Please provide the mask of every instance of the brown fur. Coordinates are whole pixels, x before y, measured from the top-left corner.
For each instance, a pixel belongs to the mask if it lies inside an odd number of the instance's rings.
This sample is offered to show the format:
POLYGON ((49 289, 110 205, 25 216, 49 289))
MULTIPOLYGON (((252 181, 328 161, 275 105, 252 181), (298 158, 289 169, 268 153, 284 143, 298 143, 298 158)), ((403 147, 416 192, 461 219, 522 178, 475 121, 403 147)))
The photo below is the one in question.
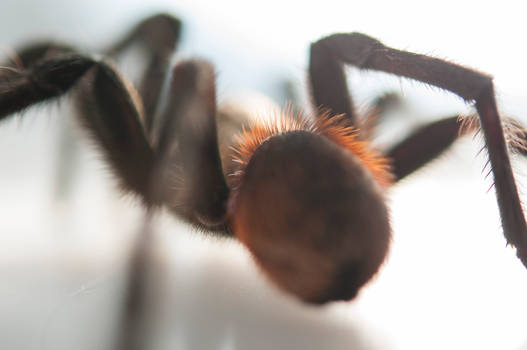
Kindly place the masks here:
POLYGON ((383 190, 357 155, 322 136, 304 131, 291 131, 286 133, 272 136, 256 149, 245 169, 243 177, 231 200, 229 213, 234 233, 250 250, 265 273, 282 288, 306 301, 319 303, 331 300, 354 298, 359 288, 376 272, 386 256, 390 235, 387 209, 384 203, 383 190))

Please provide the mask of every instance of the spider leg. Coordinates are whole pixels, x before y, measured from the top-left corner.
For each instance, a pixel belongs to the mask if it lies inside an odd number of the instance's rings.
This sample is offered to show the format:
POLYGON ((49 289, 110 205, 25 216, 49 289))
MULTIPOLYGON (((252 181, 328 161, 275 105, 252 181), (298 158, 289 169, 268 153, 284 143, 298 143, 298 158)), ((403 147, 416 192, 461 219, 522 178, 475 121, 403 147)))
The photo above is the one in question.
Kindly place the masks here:
POLYGON ((321 40, 312 44, 310 50, 309 73, 311 89, 311 95, 313 99, 313 103, 316 108, 327 108, 334 114, 345 114, 349 120, 350 126, 359 127, 359 119, 353 105, 353 102, 348 89, 342 59, 336 55, 334 51, 327 48, 324 41, 321 40))
POLYGON ((160 164, 159 169, 162 180, 158 184, 165 203, 172 209, 192 222, 211 228, 224 223, 229 192, 222 170, 216 128, 216 103, 214 79, 214 72, 210 64, 204 61, 193 60, 180 62, 172 70, 171 75, 159 107, 160 113, 159 123, 155 123, 153 133, 155 137, 153 143, 159 156, 160 164))
POLYGON ((418 129, 405 139, 390 149, 387 153, 392 162, 392 170, 394 177, 394 181, 398 181, 420 168, 430 161, 434 159, 455 142, 459 134, 460 125, 458 116, 453 116, 426 125, 418 129))
MULTIPOLYGON (((143 101, 144 113, 144 123, 147 131, 151 130, 156 108, 165 79, 170 67, 170 61, 179 41, 182 25, 180 20, 168 14, 158 14, 145 19, 136 26, 118 42, 105 50, 106 54, 112 56, 118 56, 134 44, 140 44, 145 48, 148 55, 148 63, 138 90, 143 101)), ((15 68, 29 67, 40 60, 67 53, 78 52, 74 47, 61 43, 44 41, 28 45, 17 52, 16 62, 4 64, 4 66, 15 68)))
POLYGON ((3 66, 7 66, 19 69, 27 68, 33 65, 40 60, 63 54, 76 52, 74 48, 65 44, 54 42, 44 41, 42 42, 36 42, 25 46, 17 50, 15 55, 11 58, 11 62, 4 63, 3 66))
POLYGON ((108 54, 113 55, 118 55, 123 52, 134 43, 139 43, 145 48, 148 55, 148 59, 147 67, 144 73, 138 89, 143 101, 145 112, 145 127, 148 133, 152 128, 157 105, 165 79, 170 68, 170 60, 177 47, 180 37, 182 24, 180 20, 168 14, 157 14, 146 19, 141 22, 135 27, 121 40, 107 50, 108 54))
POLYGON ((85 74, 87 70, 94 66, 95 61, 89 58, 74 54, 58 58, 49 59, 24 70, 11 70, 0 73, 0 120, 13 113, 18 112, 36 103, 42 102, 61 95, 71 88, 81 76, 85 74))
MULTIPOLYGON (((460 137, 474 130, 470 129, 465 129, 460 116, 453 116, 433 122, 415 130, 413 133, 399 143, 393 146, 387 151, 387 155, 392 161, 392 172, 396 182, 422 167, 434 159, 442 153, 460 137)), ((519 139, 508 144, 513 151, 527 157, 527 151, 524 145, 527 138, 527 133, 522 125, 518 122, 514 120, 507 120, 517 129, 514 136, 519 139)))
MULTIPOLYGON (((481 126, 485 139, 494 177, 495 188, 505 237, 510 244, 518 248, 517 253, 523 264, 527 267, 527 227, 510 163, 503 131, 495 99, 492 78, 482 73, 439 59, 390 48, 375 39, 359 33, 332 35, 322 39, 312 45, 310 53, 324 57, 325 62, 331 67, 326 71, 337 72, 334 68, 342 62, 353 65, 361 69, 373 69, 413 79, 451 91, 467 101, 474 102, 481 121, 481 126)), ((326 80, 312 78, 313 85, 323 82, 327 83, 313 88, 313 91, 330 88, 326 80)), ((341 76, 338 81, 339 89, 341 84, 340 80, 345 82, 341 76)), ((343 98, 339 98, 337 102, 342 102, 343 98)), ((332 103, 327 105, 333 109, 332 103)), ((341 95, 348 91, 342 90, 341 95)), ((327 100, 332 102, 330 95, 327 100)), ((325 102, 321 100, 316 103, 325 102)))
POLYGON ((81 86, 78 102, 82 109, 81 120, 89 130, 100 147, 125 188, 142 195, 147 204, 152 204, 150 192, 150 176, 154 160, 154 155, 146 137, 140 118, 140 114, 128 88, 112 67, 105 63, 97 61, 89 57, 75 54, 68 54, 37 62, 32 66, 17 73, 11 72, 6 79, 0 79, 0 120, 14 113, 19 112, 35 104, 61 96, 71 89, 81 77, 86 76, 86 83, 81 86))
POLYGON ((131 86, 119 76, 116 70, 105 62, 99 62, 93 72, 89 72, 85 78, 81 81, 75 101, 80 112, 79 116, 84 126, 88 129, 121 180, 124 188, 131 190, 143 196, 147 204, 157 204, 156 199, 152 196, 151 181, 155 160, 155 154, 150 145, 142 123, 141 106, 131 86))

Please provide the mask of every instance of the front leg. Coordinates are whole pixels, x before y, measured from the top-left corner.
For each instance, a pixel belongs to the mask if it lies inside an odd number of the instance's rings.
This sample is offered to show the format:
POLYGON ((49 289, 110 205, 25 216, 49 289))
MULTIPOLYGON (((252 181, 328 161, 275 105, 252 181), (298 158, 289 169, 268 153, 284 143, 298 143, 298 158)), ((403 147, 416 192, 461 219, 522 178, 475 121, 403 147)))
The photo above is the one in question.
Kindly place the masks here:
POLYGON ((75 54, 71 54, 46 60, 32 66, 27 69, 16 69, 4 71, 0 75, 0 120, 16 112, 19 112, 32 105, 43 102, 62 95, 68 91, 89 69, 93 67, 96 63, 92 58, 75 54))
POLYGON ((81 78, 87 75, 88 79, 81 88, 82 92, 79 96, 79 103, 83 112, 81 120, 91 133, 95 141, 99 145, 119 179, 121 179, 123 187, 140 195, 148 205, 154 204, 150 191, 150 177, 155 159, 142 125, 137 103, 133 100, 131 91, 111 66, 87 56, 75 54, 68 54, 40 61, 25 70, 11 71, 7 76, 0 76, 0 120, 34 105, 60 97, 72 89, 81 78))
POLYGON ((371 69, 381 71, 416 80, 451 91, 469 102, 475 101, 475 105, 478 112, 494 177, 495 188, 505 237, 509 243, 517 248, 517 253, 523 264, 527 267, 527 227, 507 151, 507 147, 494 95, 494 90, 491 76, 439 59, 394 49, 387 47, 377 40, 359 33, 335 34, 322 39, 312 46, 324 47, 332 57, 336 57, 341 61, 355 66, 361 69, 371 69))

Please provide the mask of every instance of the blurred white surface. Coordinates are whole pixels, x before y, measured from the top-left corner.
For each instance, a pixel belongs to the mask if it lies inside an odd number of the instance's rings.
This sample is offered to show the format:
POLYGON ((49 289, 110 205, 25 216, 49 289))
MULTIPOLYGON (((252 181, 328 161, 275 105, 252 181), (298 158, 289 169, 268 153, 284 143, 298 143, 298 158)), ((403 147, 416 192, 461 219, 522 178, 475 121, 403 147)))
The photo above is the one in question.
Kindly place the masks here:
MULTIPOLYGON (((157 293, 152 300, 151 341, 153 349, 457 349, 524 349, 527 344, 524 316, 527 312, 527 273, 504 242, 493 192, 486 193, 490 184, 480 173, 486 159, 474 156, 480 148, 467 139, 431 165, 395 187, 390 195, 394 235, 391 256, 376 280, 364 289, 357 301, 320 308, 306 307, 275 290, 259 273, 244 249, 234 242, 220 241, 197 235, 165 215, 159 218, 158 252, 152 286, 157 293)), ((111 41, 137 20, 159 9, 182 15, 186 25, 181 55, 209 58, 217 68, 219 102, 253 89, 279 100, 276 92, 284 77, 305 90, 308 42, 335 31, 363 31, 392 46, 450 58, 494 75, 502 111, 525 121, 527 103, 524 86, 527 75, 523 12, 506 1, 490 6, 469 2, 363 4, 348 8, 334 0, 312 5, 298 2, 269 2, 258 4, 248 2, 166 1, 58 1, 3 0, 0 4, 0 47, 8 48, 25 41, 51 36, 91 47, 111 41)), ((64 125, 80 130, 68 121, 68 104, 30 110, 22 121, 13 119, 0 124, 0 349, 111 349, 117 323, 127 250, 140 226, 142 214, 135 200, 120 195, 100 158, 83 135, 79 137, 80 156, 75 189, 67 202, 57 203, 52 200, 57 160, 57 136, 64 125)), ((405 95, 423 119, 471 110, 453 96, 382 75, 357 73, 350 69, 352 89, 361 105, 379 92, 394 88, 405 95)), ((524 160, 517 159, 519 184, 526 184, 524 160)))

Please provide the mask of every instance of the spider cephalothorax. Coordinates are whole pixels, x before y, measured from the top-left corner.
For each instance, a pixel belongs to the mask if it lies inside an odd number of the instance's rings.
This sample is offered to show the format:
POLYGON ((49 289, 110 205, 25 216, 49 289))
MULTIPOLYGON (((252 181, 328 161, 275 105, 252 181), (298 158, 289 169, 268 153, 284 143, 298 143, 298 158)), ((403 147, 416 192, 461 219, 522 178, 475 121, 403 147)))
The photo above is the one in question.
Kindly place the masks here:
POLYGON ((225 165, 233 174, 224 174, 218 145, 214 73, 211 64, 198 60, 186 60, 171 67, 170 58, 179 40, 180 22, 169 15, 158 15, 143 21, 120 42, 104 51, 104 61, 80 53, 71 46, 47 42, 19 50, 17 64, 8 63, 0 73, 0 120, 35 104, 61 95, 75 87, 78 116, 99 146, 124 188, 139 195, 148 208, 164 206, 194 225, 238 238, 251 252, 264 273, 282 289, 312 303, 351 299, 379 268, 387 254, 390 238, 390 228, 384 192, 386 188, 432 160, 456 140, 460 129, 457 115, 427 125, 381 154, 373 149, 368 141, 371 132, 360 130, 364 122, 357 115, 347 88, 343 65, 350 64, 362 69, 378 70, 413 79, 451 91, 469 102, 475 102, 492 167, 505 237, 516 249, 519 257, 527 266, 527 230, 508 156, 506 143, 495 101, 492 80, 489 76, 442 60, 389 48, 373 38, 357 33, 330 35, 312 44, 309 71, 315 113, 308 117, 285 112, 273 122, 241 129, 240 140, 232 156, 238 166, 225 165), (148 64, 136 92, 107 60, 122 54, 134 42, 146 48, 148 64))

